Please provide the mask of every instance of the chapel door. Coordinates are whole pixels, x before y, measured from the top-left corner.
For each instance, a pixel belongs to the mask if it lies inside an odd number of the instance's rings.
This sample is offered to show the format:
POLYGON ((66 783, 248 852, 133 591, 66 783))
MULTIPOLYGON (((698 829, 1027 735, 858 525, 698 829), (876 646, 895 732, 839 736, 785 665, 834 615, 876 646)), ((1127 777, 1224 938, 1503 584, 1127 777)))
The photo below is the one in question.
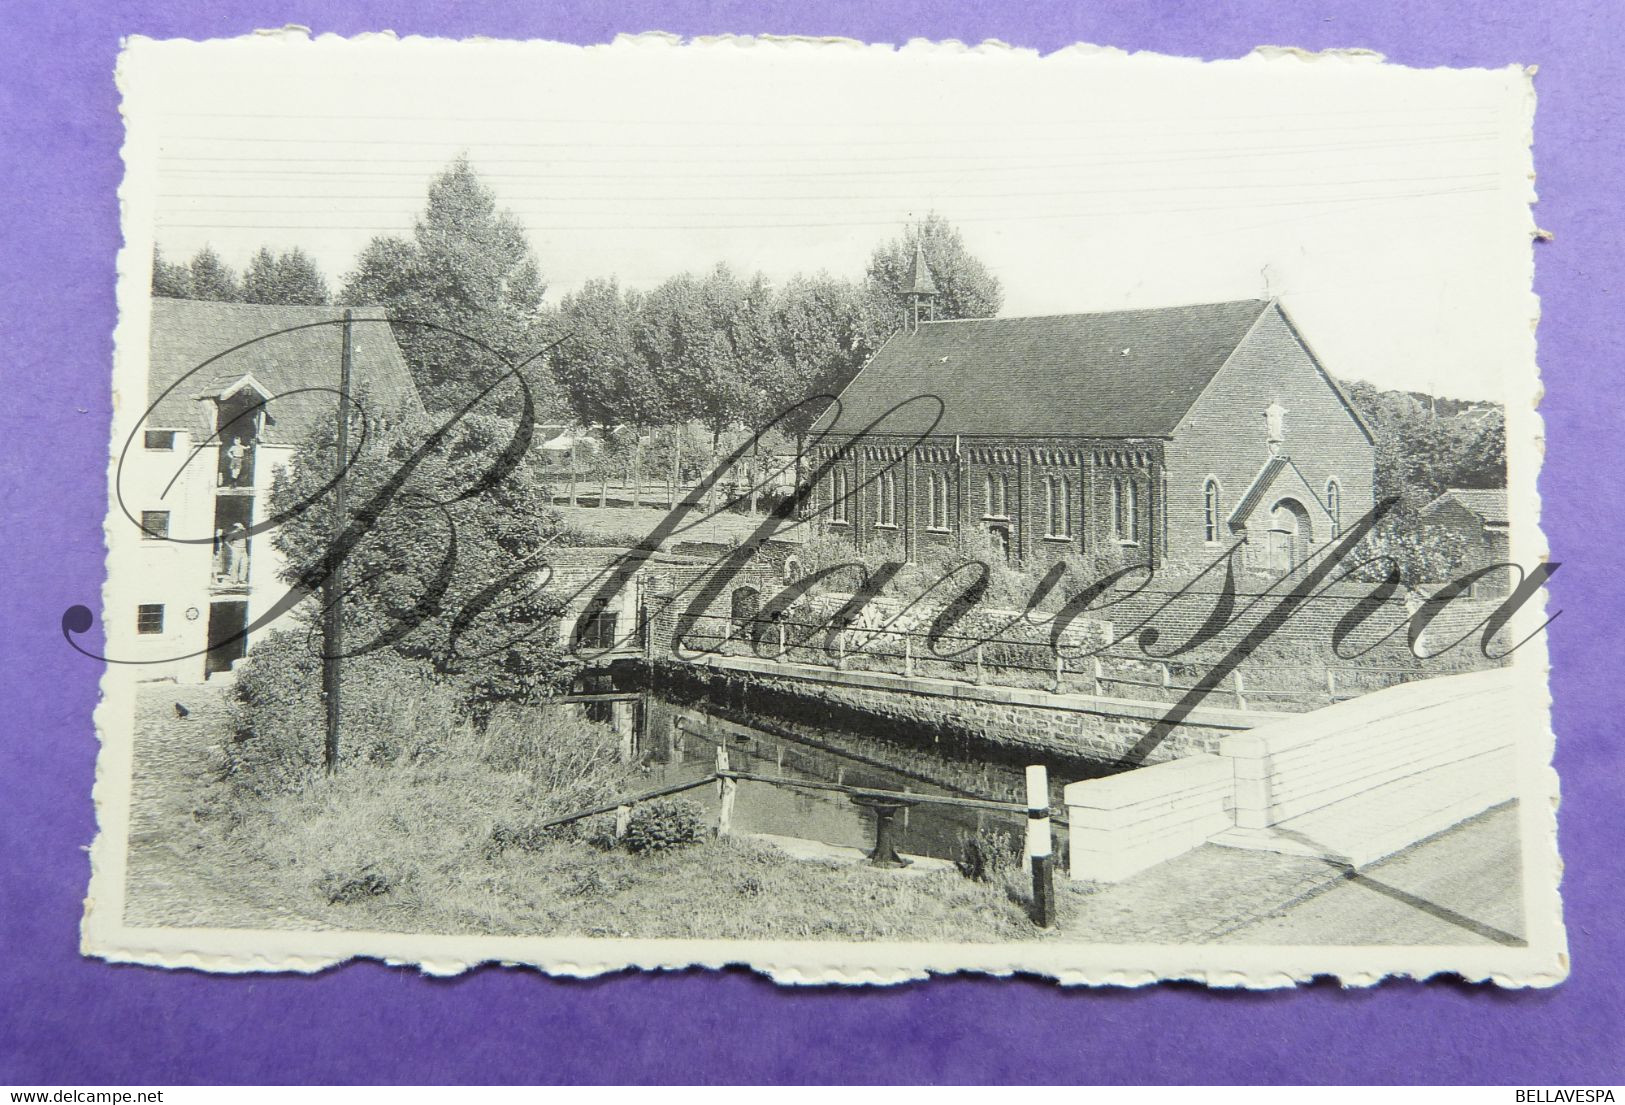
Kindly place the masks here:
POLYGON ((1011 559, 1011 535, 1008 526, 997 525, 990 527, 990 532, 998 549, 1002 555, 1004 561, 1007 565, 1011 559))

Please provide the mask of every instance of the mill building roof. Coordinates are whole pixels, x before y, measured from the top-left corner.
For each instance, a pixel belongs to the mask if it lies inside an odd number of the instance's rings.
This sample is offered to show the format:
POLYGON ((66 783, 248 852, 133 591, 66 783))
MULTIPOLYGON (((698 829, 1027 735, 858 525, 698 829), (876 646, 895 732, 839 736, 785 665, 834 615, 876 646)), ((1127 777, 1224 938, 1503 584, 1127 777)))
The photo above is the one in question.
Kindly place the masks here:
MULTIPOLYGON (((154 297, 152 304, 146 428, 186 430, 201 442, 215 432, 215 402, 249 385, 270 398, 260 440, 277 444, 296 444, 319 420, 334 418, 340 377, 343 310, 335 307, 246 304, 154 297)), ((423 410, 421 401, 382 307, 357 307, 352 328, 352 392, 374 414, 423 410)))

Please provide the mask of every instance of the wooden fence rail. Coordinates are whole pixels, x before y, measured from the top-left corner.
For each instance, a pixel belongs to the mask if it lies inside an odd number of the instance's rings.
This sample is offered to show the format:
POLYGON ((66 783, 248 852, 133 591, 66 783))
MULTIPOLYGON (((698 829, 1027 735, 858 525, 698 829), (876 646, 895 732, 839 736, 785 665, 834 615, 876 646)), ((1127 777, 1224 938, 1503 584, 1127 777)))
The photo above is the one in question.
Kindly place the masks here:
POLYGON ((1056 918, 1049 822, 1052 812, 1047 786, 1047 770, 1040 766, 1027 768, 1027 801, 1018 803, 868 788, 730 770, 726 745, 717 746, 717 769, 704 777, 645 791, 541 823, 539 829, 558 828, 587 818, 612 813, 616 814, 615 837, 618 841, 625 837, 634 805, 716 783, 721 793, 716 835, 730 836, 735 790, 740 781, 840 793, 874 810, 876 843, 868 858, 871 866, 900 867, 911 862, 898 857, 892 839, 892 817, 900 808, 921 803, 1020 815, 1029 820, 1023 855, 1031 867, 1033 882, 1032 917, 1042 927, 1052 927, 1056 918))

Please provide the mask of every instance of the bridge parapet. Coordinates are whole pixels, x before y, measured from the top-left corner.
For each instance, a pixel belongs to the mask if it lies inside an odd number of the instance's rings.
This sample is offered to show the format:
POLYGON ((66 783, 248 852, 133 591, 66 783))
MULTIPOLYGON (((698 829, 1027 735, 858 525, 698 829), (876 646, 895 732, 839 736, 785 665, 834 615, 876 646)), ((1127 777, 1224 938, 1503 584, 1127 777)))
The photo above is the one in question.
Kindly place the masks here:
POLYGON ((1514 797, 1514 743, 1523 713, 1514 707, 1518 688, 1505 668, 1408 683, 1220 737, 1217 754, 1190 757, 1066 787, 1066 801, 1074 827, 1072 877, 1115 882, 1205 843, 1316 856, 1356 868, 1399 850, 1514 797))

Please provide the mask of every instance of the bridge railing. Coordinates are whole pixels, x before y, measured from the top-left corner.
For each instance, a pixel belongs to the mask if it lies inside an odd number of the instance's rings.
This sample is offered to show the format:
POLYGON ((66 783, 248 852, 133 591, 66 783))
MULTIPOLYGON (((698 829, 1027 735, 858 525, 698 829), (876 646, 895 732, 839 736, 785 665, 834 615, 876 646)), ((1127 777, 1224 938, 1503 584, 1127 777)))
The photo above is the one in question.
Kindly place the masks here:
MULTIPOLYGON (((1069 656, 1066 646, 1056 651, 1044 642, 1007 637, 984 638, 887 627, 854 626, 833 630, 829 625, 723 615, 699 615, 685 632, 682 644, 687 650, 847 670, 862 670, 1150 702, 1171 703, 1197 687, 1212 667, 1206 661, 1186 659, 1159 660, 1112 646, 1069 656)), ((1444 672, 1378 665, 1280 664, 1245 661, 1216 681, 1209 693, 1209 703, 1256 712, 1299 712, 1444 672)))

